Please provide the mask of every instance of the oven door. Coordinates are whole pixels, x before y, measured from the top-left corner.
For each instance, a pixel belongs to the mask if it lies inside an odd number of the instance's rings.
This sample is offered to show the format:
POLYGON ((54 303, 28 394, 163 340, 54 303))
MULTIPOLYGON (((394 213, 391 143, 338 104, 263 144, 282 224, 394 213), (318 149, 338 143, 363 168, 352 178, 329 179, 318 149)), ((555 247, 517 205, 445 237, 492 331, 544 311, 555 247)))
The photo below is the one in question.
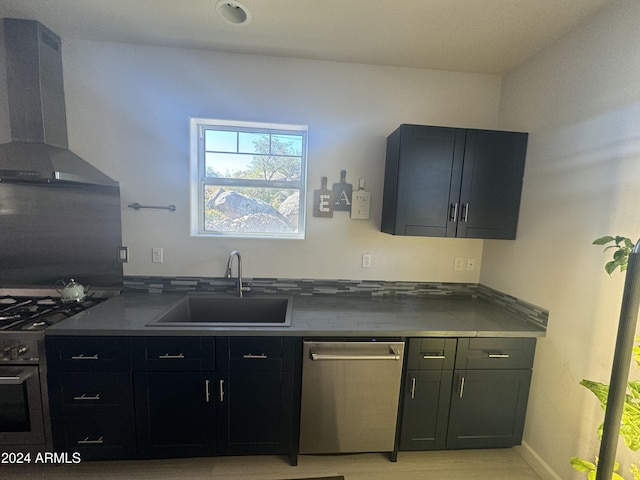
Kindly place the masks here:
POLYGON ((31 445, 44 443, 44 423, 38 366, 0 366, 0 446, 15 445, 31 445))

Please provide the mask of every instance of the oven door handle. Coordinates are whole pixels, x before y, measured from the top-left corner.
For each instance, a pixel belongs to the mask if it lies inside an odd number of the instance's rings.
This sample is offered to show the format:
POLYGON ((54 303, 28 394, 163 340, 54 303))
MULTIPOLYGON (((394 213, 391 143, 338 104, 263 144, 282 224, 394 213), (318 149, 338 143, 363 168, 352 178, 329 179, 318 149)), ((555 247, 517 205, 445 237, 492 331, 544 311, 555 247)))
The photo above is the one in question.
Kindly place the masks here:
POLYGON ((6 368, 0 368, 0 385, 18 385, 23 383, 35 373, 36 373, 37 369, 33 368, 19 368, 10 367, 6 368))

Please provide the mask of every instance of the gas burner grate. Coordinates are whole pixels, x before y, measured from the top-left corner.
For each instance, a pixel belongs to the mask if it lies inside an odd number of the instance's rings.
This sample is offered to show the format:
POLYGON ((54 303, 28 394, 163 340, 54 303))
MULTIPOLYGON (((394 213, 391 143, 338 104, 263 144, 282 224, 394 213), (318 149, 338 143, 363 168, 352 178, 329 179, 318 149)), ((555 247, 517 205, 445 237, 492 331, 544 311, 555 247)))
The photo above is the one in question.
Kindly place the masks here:
POLYGON ((79 302, 70 303, 61 301, 59 297, 50 296, 24 297, 7 295, 0 297, 0 330, 5 331, 10 330, 39 331, 100 303, 107 299, 89 296, 79 302))

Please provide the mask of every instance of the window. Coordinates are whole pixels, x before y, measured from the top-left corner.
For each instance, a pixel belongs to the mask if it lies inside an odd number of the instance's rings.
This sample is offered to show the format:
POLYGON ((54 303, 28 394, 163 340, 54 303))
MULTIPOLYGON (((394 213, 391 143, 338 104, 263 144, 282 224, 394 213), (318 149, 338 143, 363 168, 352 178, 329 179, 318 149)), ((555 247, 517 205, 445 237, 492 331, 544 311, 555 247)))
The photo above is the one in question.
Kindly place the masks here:
POLYGON ((192 225, 192 234, 203 236, 229 236, 304 239, 306 172, 307 126, 235 122, 219 120, 191 119, 192 225))

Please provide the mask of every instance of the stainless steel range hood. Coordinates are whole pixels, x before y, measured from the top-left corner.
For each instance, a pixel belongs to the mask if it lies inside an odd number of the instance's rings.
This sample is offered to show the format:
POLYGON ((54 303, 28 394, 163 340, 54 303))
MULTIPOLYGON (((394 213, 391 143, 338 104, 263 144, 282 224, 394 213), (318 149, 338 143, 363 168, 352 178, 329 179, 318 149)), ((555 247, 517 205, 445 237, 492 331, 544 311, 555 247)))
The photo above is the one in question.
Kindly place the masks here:
POLYGON ((118 183, 69 150, 63 84, 61 45, 60 38, 40 23, 32 20, 3 19, 4 34, 0 41, 4 40, 6 83, 11 141, 0 145, 0 182, 67 182, 114 186, 118 183))

